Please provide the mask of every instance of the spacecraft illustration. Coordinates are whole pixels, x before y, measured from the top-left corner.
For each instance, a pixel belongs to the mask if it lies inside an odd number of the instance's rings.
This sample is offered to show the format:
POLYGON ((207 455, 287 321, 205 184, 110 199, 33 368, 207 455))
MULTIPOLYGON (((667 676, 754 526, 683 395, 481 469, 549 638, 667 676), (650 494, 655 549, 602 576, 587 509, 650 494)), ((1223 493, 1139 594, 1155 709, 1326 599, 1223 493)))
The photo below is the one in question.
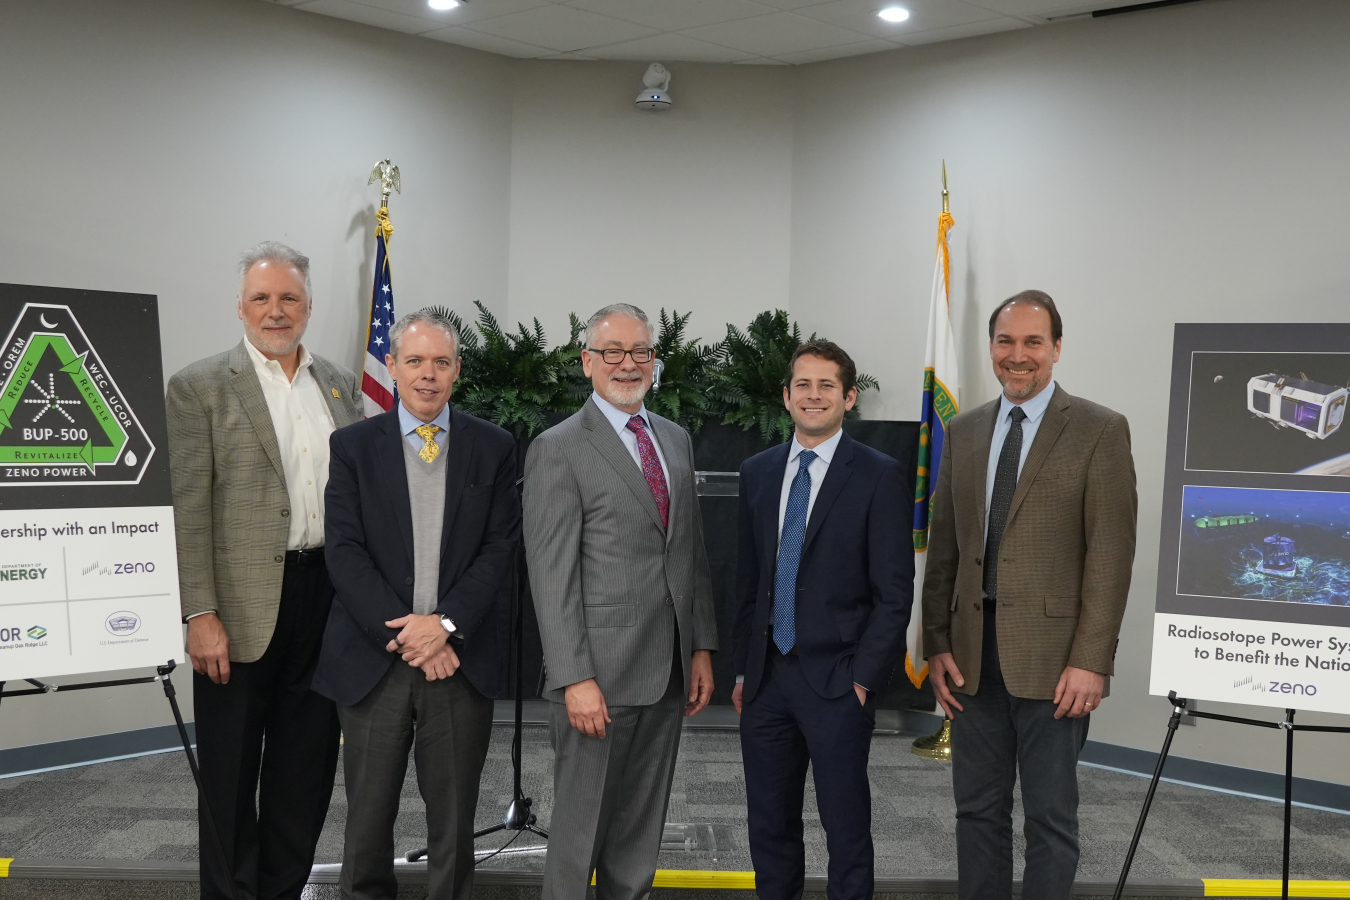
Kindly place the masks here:
POLYGON ((1265 573, 1286 578, 1295 578, 1297 574, 1297 569, 1294 555, 1295 549, 1294 539, 1281 536, 1277 533, 1264 539, 1263 545, 1263 557, 1261 569, 1265 573))
POLYGON ((1311 438, 1325 439, 1339 428, 1344 420, 1347 398, 1350 394, 1346 388, 1279 373, 1269 373, 1251 378, 1248 383, 1247 407, 1250 412, 1280 427, 1296 429, 1311 438))

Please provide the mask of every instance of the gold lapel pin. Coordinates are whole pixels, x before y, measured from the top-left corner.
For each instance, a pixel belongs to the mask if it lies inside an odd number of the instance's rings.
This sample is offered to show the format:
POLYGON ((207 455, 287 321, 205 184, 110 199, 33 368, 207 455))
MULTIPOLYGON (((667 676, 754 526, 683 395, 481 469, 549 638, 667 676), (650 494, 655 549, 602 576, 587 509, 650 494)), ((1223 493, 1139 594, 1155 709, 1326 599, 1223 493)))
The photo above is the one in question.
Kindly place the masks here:
POLYGON ((340 394, 338 388, 331 388, 332 397, 335 399, 340 399, 340 394))

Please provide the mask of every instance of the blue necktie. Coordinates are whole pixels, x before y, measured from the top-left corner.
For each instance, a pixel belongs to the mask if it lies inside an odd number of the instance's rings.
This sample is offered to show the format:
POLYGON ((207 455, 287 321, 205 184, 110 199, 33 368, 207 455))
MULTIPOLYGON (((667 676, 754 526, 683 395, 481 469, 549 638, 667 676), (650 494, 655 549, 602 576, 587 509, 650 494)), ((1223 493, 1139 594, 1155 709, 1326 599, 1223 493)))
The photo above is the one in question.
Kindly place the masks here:
POLYGON ((773 641, 785 656, 796 644, 795 601, 797 579, 806 529, 812 483, 809 468, 818 455, 812 451, 804 450, 800 453, 798 471, 791 485, 780 537, 775 584, 775 596, 773 614, 773 641))

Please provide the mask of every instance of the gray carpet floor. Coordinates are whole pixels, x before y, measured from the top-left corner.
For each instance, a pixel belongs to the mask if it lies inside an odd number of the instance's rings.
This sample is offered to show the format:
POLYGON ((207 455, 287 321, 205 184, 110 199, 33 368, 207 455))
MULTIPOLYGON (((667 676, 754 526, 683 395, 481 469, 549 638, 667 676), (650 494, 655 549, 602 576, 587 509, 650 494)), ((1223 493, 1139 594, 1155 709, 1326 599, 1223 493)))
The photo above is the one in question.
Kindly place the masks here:
MULTIPOLYGON (((0 779, 0 857, 165 860, 196 859, 195 789, 183 755, 168 753, 36 774, 0 779)), ((1279 877, 1282 807, 1277 803, 1163 783, 1132 874, 1139 879, 1279 877)), ((912 736, 879 736, 874 740, 870 769, 874 804, 873 823, 878 875, 954 877, 955 873, 954 821, 949 764, 917 758, 909 752, 912 736)), ((734 732, 685 730, 667 821, 695 825, 693 849, 662 851, 661 868, 749 870, 739 738, 734 732)), ((1141 778, 1080 766, 1082 854, 1080 876, 1105 878, 1117 875, 1148 783, 1141 778)), ((1314 879, 1350 879, 1350 816, 1296 807, 1293 820, 1292 877, 1314 879)), ((509 728, 497 726, 484 775, 477 819, 479 829, 497 823, 512 793, 509 728)), ((546 829, 552 801, 551 752, 543 726, 525 727, 523 782, 546 829)), ((426 831, 411 760, 396 829, 396 846, 400 852, 422 846, 426 831)), ((317 855, 317 863, 338 863, 347 808, 340 776, 317 855)), ((825 871, 825 844, 808 780, 806 838, 808 871, 825 871)), ((542 853, 507 853, 484 863, 512 868, 543 867, 542 853)), ((526 833, 513 843, 512 850, 541 845, 540 840, 526 833)), ((502 846, 507 838, 497 835, 479 840, 480 851, 502 846)), ((1019 805, 1015 853, 1022 851, 1019 805)))

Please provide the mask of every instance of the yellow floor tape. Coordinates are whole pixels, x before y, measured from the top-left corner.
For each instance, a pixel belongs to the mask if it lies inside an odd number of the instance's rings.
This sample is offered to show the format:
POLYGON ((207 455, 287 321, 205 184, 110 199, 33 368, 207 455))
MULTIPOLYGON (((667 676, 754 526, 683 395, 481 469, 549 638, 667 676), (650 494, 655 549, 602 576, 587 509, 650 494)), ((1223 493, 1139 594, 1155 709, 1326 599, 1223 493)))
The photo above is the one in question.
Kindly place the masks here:
POLYGON ((8 877, 9 869, 13 859, 11 858, 0 858, 0 878, 8 877))
MULTIPOLYGON (((1203 879, 1206 897, 1282 897, 1282 881, 1272 879, 1203 879)), ((1289 897, 1350 898, 1350 881, 1291 880, 1289 884, 1289 897)))
MULTIPOLYGON (((754 872, 681 870, 656 870, 653 887, 701 889, 753 890, 755 886, 754 872)), ((591 884, 595 885, 595 877, 593 873, 591 884)))

